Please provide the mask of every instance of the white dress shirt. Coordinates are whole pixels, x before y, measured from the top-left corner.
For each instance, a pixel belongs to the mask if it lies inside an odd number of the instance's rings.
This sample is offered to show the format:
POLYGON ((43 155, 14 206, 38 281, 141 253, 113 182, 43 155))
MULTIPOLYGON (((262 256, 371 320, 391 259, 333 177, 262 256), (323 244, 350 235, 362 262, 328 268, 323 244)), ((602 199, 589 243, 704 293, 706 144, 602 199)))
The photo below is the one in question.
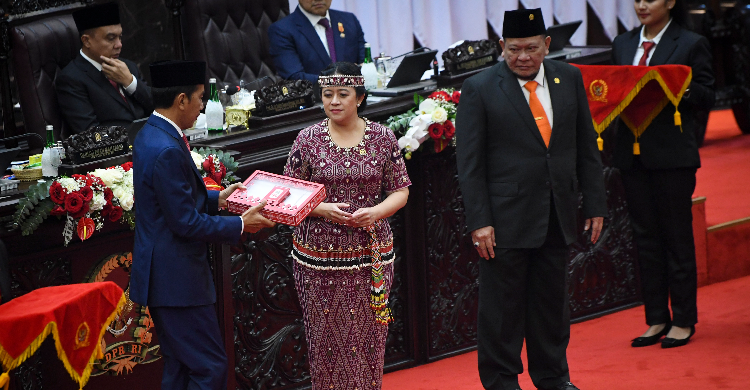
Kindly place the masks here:
POLYGON ((324 17, 317 15, 312 14, 308 12, 301 7, 299 7, 300 11, 307 17, 313 26, 323 45, 326 51, 330 57, 330 52, 327 40, 325 27, 317 23, 323 18, 327 19, 332 30, 334 27, 332 24, 330 16, 328 11, 326 11, 326 16, 324 17))
MULTIPOLYGON (((163 119, 172 125, 177 131, 181 138, 184 134, 182 130, 178 125, 168 118, 162 115, 156 111, 155 111, 151 114, 162 119, 163 119)), ((244 230, 244 221, 241 216, 238 217, 242 220, 241 224, 242 228, 241 229, 241 234, 244 230)), ((192 159, 191 157, 191 161, 193 161, 192 159)))
MULTIPOLYGON (((538 84, 536 91, 537 96, 547 116, 551 130, 553 127, 553 112, 551 104, 551 99, 549 93, 549 89, 546 81, 544 64, 542 64, 538 73, 534 79, 538 84)), ((529 81, 527 80, 517 79, 528 104, 529 102, 530 92, 523 86, 529 81)))
POLYGON ((637 66, 639 65, 640 60, 644 53, 643 42, 652 42, 655 44, 650 51, 645 65, 649 65, 652 57, 663 35, 671 23, 672 19, 667 23, 664 27, 654 38, 650 40, 645 38, 645 26, 641 27, 640 41, 634 57, 632 65, 637 66))
MULTIPOLYGON (((127 87, 119 86, 121 94, 123 90, 129 94, 127 95, 131 95, 136 92, 137 86, 137 80, 133 74, 132 77, 132 81, 127 87)), ((84 54, 83 50, 79 50, 82 57, 92 64, 98 71, 102 72, 102 66, 99 62, 95 61, 84 54)))

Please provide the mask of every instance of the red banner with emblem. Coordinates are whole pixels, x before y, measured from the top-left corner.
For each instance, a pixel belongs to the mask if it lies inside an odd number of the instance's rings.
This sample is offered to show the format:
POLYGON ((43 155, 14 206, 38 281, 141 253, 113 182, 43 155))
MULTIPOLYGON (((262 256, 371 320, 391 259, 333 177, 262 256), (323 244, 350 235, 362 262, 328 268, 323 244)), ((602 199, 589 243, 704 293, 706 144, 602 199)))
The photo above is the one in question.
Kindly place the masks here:
MULTIPOLYGON (((581 70, 595 129, 599 135, 598 142, 601 151, 604 146, 600 135, 618 115, 637 138, 633 153, 639 155, 638 138, 668 103, 678 106, 692 79, 692 71, 690 67, 682 65, 637 66, 621 66, 575 65, 581 70)), ((681 118, 678 110, 675 114, 675 125, 681 126, 681 118)))
MULTIPOLYGON (((82 387, 87 383, 95 360, 102 359, 101 340, 108 326, 126 303, 126 298, 121 288, 112 282, 76 284, 41 288, 14 299, 0 306, 0 360, 6 372, 17 367, 36 352, 48 335, 53 334, 58 356, 73 379, 82 387)), ((7 374, 3 374, 3 379, 7 380, 7 374)))

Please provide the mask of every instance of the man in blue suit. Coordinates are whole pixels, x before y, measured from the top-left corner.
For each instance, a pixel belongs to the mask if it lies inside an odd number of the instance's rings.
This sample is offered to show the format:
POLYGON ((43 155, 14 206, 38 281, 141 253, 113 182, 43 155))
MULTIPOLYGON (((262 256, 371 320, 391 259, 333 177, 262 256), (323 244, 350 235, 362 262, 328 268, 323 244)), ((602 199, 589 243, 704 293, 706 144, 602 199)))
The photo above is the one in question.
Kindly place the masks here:
POLYGON ((161 390, 203 389, 220 390, 226 388, 227 360, 215 310, 216 295, 209 262, 207 242, 239 242, 242 231, 254 232, 275 224, 258 214, 264 203, 250 209, 241 216, 214 216, 226 203, 226 198, 241 184, 235 184, 222 191, 208 191, 190 155, 188 142, 181 130, 191 127, 203 107, 202 98, 204 90, 205 62, 169 61, 151 65, 152 93, 156 109, 136 137, 133 150, 134 190, 137 199, 135 241, 130 283, 130 296, 133 301, 150 308, 164 359, 164 369, 161 390))
POLYGON ((342 62, 363 63, 365 54, 364 46, 365 41, 363 32, 359 22, 354 14, 330 9, 331 0, 299 0, 299 6, 289 16, 278 21, 269 27, 270 52, 279 75, 285 79, 305 79, 316 83, 320 72, 333 62, 342 62))

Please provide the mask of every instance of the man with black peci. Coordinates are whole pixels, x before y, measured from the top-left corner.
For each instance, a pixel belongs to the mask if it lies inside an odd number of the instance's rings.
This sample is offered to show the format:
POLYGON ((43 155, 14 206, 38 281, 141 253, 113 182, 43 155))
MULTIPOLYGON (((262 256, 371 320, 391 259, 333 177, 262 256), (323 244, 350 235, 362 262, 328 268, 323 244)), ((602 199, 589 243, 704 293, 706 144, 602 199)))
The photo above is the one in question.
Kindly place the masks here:
POLYGON ((566 352, 570 336, 570 314, 566 281, 569 245, 578 239, 577 222, 579 191, 583 194, 584 227, 591 232, 591 242, 597 242, 607 212, 602 167, 581 73, 577 68, 564 63, 545 59, 551 39, 546 33, 541 9, 505 11, 502 46, 504 61, 464 81, 456 125, 458 175, 463 196, 468 230, 481 257, 479 269, 478 360, 480 378, 484 387, 491 390, 519 390, 518 375, 524 371, 520 355, 525 339, 531 380, 541 390, 578 390, 570 381, 566 352))

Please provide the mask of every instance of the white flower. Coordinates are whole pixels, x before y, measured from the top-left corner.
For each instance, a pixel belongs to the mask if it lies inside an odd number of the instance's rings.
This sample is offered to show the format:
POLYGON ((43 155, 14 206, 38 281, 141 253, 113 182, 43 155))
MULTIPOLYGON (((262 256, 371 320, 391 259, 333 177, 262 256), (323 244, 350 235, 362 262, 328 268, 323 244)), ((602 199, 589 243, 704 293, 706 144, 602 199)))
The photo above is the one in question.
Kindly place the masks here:
POLYGON ((196 167, 200 170, 202 166, 203 158, 199 153, 192 151, 191 152, 191 156, 193 160, 196 165, 196 167))
POLYGON ((400 148, 406 150, 407 152, 414 151, 418 149, 420 144, 417 140, 411 137, 407 136, 403 136, 398 140, 398 144, 400 148))
POLYGON ((430 114, 434 111, 436 107, 438 107, 434 100, 432 99, 426 99, 420 103, 419 108, 420 114, 430 114))
POLYGON ((122 200, 128 193, 128 191, 122 186, 117 186, 113 188, 113 194, 122 204, 122 200))
POLYGON ((447 113, 445 109, 441 107, 436 107, 432 113, 431 118, 434 123, 439 123, 441 124, 447 120, 447 113))
POLYGON ((92 199, 90 203, 90 210, 93 211, 97 211, 103 209, 103 208, 106 203, 106 201, 103 194, 99 192, 98 192, 94 194, 92 199))
POLYGON ((424 115, 419 115, 415 117, 410 121, 409 126, 413 128, 416 128, 421 131, 426 131, 430 124, 432 124, 431 114, 422 114, 424 115))
POLYGON ((126 193, 122 198, 118 197, 119 202, 124 211, 130 211, 132 208, 134 203, 134 199, 132 194, 130 193, 126 193))
POLYGON ((123 170, 119 168, 115 169, 97 169, 90 173, 93 175, 99 177, 106 186, 111 187, 116 183, 122 180, 123 176, 123 170))
POLYGON ((61 178, 57 180, 60 185, 68 192, 66 193, 71 193, 79 190, 80 188, 79 184, 78 183, 75 179, 71 178, 61 178))

